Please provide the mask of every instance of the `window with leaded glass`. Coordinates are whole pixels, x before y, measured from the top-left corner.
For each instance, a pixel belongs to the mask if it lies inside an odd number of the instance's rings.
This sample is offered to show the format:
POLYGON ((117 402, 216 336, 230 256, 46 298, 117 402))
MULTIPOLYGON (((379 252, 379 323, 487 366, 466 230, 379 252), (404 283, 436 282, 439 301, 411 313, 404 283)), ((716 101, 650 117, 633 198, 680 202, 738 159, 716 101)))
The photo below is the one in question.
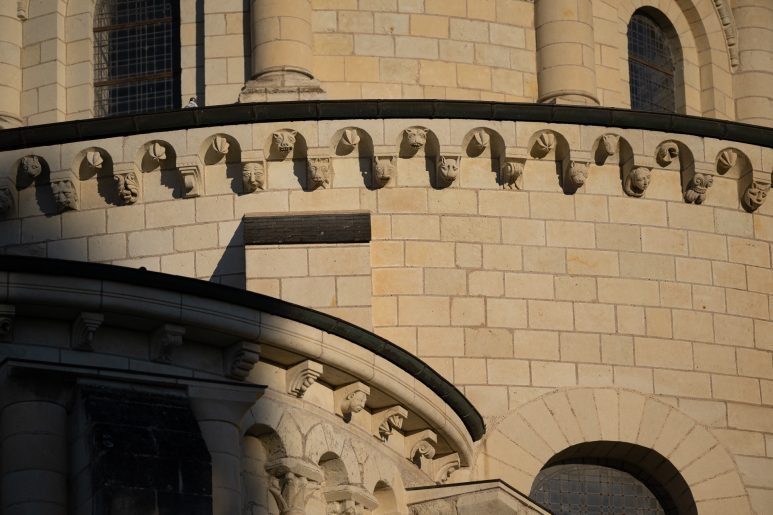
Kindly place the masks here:
POLYGON ((94 58, 95 116, 102 116, 157 111, 175 108, 180 106, 179 55, 179 20, 178 7, 173 0, 101 0, 97 3, 94 20, 94 58))
POLYGON ((659 112, 667 112, 672 113, 676 111, 675 92, 675 65, 673 53, 669 39, 664 31, 652 17, 638 11, 632 17, 628 26, 628 39, 629 71, 631 102, 631 109, 659 112))

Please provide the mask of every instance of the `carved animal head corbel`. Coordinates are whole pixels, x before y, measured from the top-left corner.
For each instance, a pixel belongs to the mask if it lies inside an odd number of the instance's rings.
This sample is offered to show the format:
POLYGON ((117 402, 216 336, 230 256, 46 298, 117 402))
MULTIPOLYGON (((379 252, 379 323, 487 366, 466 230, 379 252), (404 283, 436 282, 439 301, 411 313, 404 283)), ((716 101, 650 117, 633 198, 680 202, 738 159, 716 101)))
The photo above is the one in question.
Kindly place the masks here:
POLYGON ((440 187, 446 187, 451 185, 456 179, 458 177, 459 169, 460 156, 444 156, 442 155, 438 157, 436 168, 437 176, 437 182, 440 187))
POLYGON ((332 167, 330 158, 323 157, 317 158, 310 158, 307 159, 307 183, 309 191, 319 188, 327 188, 331 186, 332 180, 332 167))
POLYGON ((285 157, 293 151, 296 141, 297 131, 288 129, 285 129, 274 132, 272 135, 272 144, 279 153, 281 155, 285 157))
POLYGON ((373 165, 372 170, 373 182, 372 186, 378 188, 385 186, 396 173, 397 156, 377 156, 379 155, 373 157, 373 165))
POLYGON ((771 183, 758 180, 753 180, 745 190, 741 202, 745 210, 749 212, 753 212, 763 205, 771 187, 771 183))
POLYGON ((504 189, 517 189, 519 190, 523 188, 523 175, 525 164, 525 159, 506 158, 502 164, 500 171, 500 183, 504 189))

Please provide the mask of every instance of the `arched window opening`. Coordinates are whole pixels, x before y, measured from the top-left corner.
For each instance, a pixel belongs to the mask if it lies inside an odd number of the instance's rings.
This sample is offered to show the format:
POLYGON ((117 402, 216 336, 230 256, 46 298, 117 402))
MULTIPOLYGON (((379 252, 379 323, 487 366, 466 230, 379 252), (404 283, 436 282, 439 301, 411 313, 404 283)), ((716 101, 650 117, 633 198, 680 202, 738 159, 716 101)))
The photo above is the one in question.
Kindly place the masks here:
POLYGON ((157 111, 179 107, 180 103, 179 12, 176 3, 169 0, 100 0, 97 5, 94 20, 94 58, 95 116, 102 116, 157 111))
POLYGON ((676 112, 677 105, 676 101, 675 80, 676 71, 674 49, 666 33, 652 17, 637 10, 632 17, 628 27, 628 54, 631 103, 631 108, 639 110, 671 113, 676 112))
POLYGON ((636 515, 693 515, 697 514, 694 500, 688 486, 676 468, 665 458, 655 451, 638 445, 616 442, 588 442, 571 447, 554 456, 543 468, 533 482, 530 497, 558 515, 582 514, 587 515, 610 515, 621 513, 636 515))

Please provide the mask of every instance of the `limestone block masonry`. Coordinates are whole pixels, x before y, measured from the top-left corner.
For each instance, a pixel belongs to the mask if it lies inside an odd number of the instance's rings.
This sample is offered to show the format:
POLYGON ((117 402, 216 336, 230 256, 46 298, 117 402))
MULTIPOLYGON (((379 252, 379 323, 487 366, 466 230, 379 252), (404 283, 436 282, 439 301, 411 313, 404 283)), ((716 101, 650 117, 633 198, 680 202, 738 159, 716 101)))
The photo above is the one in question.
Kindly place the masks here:
MULTIPOLYGON (((361 427, 368 437, 397 449, 417 465, 413 473, 439 481, 499 479, 524 492, 551 457, 582 443, 599 440, 625 442, 650 449, 677 468, 700 512, 766 513, 771 506, 773 467, 773 347, 771 343, 773 208, 765 199, 773 170, 773 149, 735 141, 640 129, 521 121, 394 118, 254 123, 174 130, 9 150, 0 154, 0 171, 15 185, 16 207, 0 221, 3 253, 98 262, 164 272, 234 286, 314 308, 371 330, 421 359, 462 391, 485 419, 488 432, 475 446, 452 426, 417 427, 405 410, 417 409, 422 402, 385 403, 366 372, 357 372, 355 356, 305 351, 261 322, 261 362, 242 357, 281 402, 324 402, 333 418, 361 427), (314 214, 369 211, 372 236, 367 243, 243 245, 243 216, 314 214), (127 203, 116 189, 115 172, 135 174, 136 200, 127 203), (260 163, 259 188, 244 180, 245 163, 260 163), (53 187, 57 180, 69 181, 67 188, 53 187), (195 166, 190 181, 182 170, 195 166), (280 375, 268 370, 281 363, 280 375), (288 350, 301 355, 287 361, 288 350)), ((178 322, 164 322, 151 328, 149 359, 172 364, 186 356, 187 339, 197 337, 178 322)), ((280 505, 297 476, 314 482, 317 473, 283 461, 273 466, 280 483, 271 489, 280 505)), ((106 321, 78 331, 77 348, 99 348, 106 321)), ((352 494, 355 502, 369 507, 372 499, 352 494)))

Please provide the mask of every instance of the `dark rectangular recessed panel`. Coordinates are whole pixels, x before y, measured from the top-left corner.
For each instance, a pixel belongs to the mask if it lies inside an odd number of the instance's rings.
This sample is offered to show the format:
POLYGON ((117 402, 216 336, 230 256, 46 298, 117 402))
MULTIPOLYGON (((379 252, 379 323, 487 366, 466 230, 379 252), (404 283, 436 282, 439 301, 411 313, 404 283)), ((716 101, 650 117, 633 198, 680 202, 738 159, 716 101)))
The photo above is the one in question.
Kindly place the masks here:
POLYGON ((350 243, 368 243, 371 239, 371 225, 369 212, 341 212, 337 213, 314 213, 270 215, 254 215, 248 214, 244 216, 244 245, 299 244, 350 243))

